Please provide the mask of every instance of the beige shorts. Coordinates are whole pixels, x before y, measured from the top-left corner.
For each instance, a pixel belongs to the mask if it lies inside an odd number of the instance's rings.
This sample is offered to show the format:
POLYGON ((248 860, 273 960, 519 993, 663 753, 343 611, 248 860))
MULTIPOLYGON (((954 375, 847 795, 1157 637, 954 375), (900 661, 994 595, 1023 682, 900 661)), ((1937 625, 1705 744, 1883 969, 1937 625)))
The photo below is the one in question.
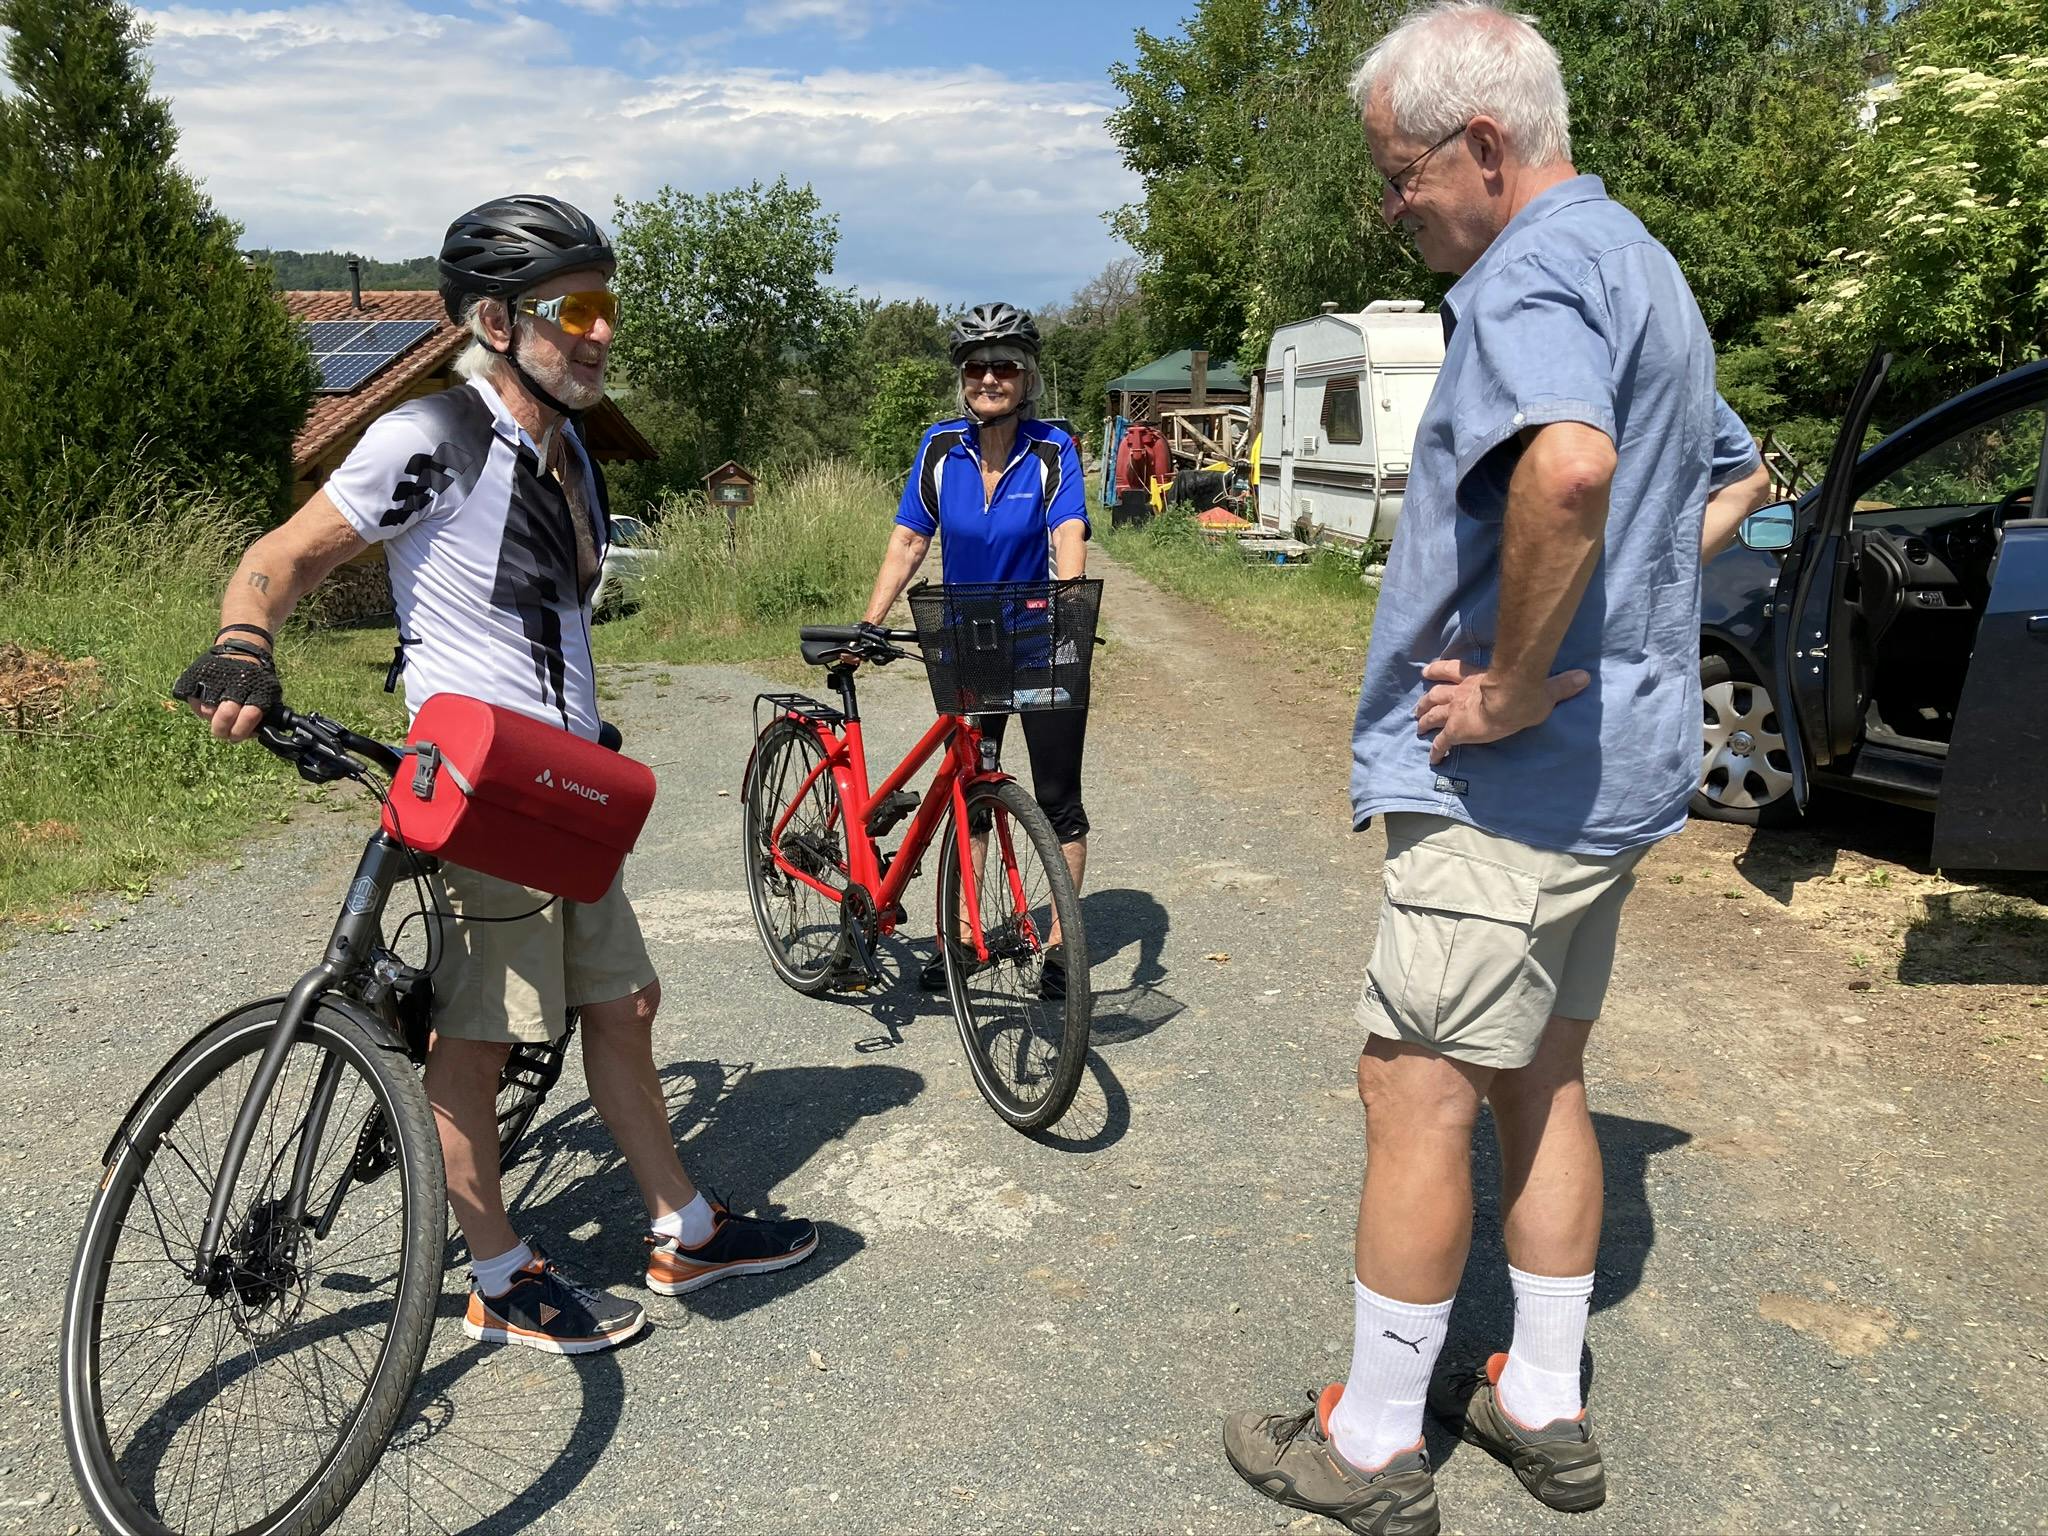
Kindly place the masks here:
POLYGON ((1388 847, 1384 870, 1385 899, 1358 1016, 1368 1033, 1411 1042, 1476 1066, 1507 1070, 1528 1064, 1552 1015, 1591 1021, 1599 1015, 1612 971, 1620 914, 1645 848, 1604 858, 1536 848, 1442 817, 1415 812, 1384 816, 1388 847))
MULTIPOLYGON (((540 913, 509 922, 440 921, 438 966, 434 974, 436 1031, 450 1037, 497 1042, 549 1042, 563 1034, 568 1009, 627 997, 653 984, 655 973, 621 880, 617 879, 597 903, 556 901, 540 913)), ((548 900, 547 895, 461 866, 443 863, 440 875, 447 910, 469 918, 510 916, 532 912, 548 900)))

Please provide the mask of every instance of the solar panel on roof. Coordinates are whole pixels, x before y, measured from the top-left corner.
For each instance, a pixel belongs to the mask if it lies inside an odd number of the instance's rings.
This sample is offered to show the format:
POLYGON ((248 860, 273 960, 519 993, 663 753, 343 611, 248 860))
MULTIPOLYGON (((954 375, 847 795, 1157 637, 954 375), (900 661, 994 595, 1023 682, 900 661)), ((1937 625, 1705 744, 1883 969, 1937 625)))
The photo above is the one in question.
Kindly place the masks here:
POLYGON ((321 378, 320 389, 324 392, 351 392, 373 377, 393 360, 389 353, 331 353, 316 358, 321 378))
POLYGON ((372 350, 368 348, 351 347, 350 343, 372 327, 370 322, 358 320, 309 323, 305 327, 307 345, 316 354, 348 350, 372 350))
POLYGON ((331 321, 306 324, 306 338, 320 375, 319 390, 324 393, 348 393, 362 386, 403 353, 435 331, 439 324, 429 320, 397 321, 331 321))
POLYGON ((396 355, 432 333, 437 327, 436 321, 385 321, 371 326, 366 337, 350 345, 346 350, 367 352, 382 351, 396 355))

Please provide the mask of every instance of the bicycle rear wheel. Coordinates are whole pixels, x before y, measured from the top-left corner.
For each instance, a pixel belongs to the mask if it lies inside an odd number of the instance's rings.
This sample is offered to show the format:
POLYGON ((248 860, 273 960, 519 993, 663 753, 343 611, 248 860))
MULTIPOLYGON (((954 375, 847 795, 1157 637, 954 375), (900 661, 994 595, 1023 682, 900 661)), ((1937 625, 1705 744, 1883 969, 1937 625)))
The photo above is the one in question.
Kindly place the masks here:
POLYGON ((808 996, 828 987, 845 949, 839 899, 785 869, 775 856, 837 893, 849 884, 846 826, 830 771, 816 771, 825 751, 814 728, 786 718, 773 721, 761 734, 747 768, 744 783, 743 857, 750 903, 773 969, 786 984, 808 996))
MULTIPOLYGON (((1079 900, 1052 826, 1032 797, 1012 779, 977 784, 965 792, 970 827, 989 827, 971 879, 990 960, 985 966, 972 959, 974 946, 942 942, 948 988, 962 1042, 979 1091, 1000 1117, 1019 1129, 1038 1130, 1055 1123, 1071 1104, 1085 1064, 1092 1005, 1079 900), (1051 940, 1055 919, 1069 963, 1064 998, 1046 999, 1039 994, 1044 952, 1051 940)), ((957 838, 950 822, 943 835, 938 874, 940 934, 951 938, 962 935, 962 871, 957 838)))
POLYGON ((370 1474, 419 1371, 439 1298, 446 1206, 440 1148, 423 1090, 402 1049, 335 1005, 321 1005, 301 1028, 259 1123, 229 1207, 219 1271, 209 1285, 190 1278, 223 1147, 282 1006, 273 1000, 233 1014, 183 1050, 121 1141, 89 1212, 66 1292, 59 1391, 67 1450, 88 1510, 103 1530, 125 1536, 234 1532, 239 1536, 302 1536, 328 1526, 370 1474), (331 1076, 332 1102, 315 1154, 303 1221, 290 1218, 289 1192, 313 1102, 331 1076))

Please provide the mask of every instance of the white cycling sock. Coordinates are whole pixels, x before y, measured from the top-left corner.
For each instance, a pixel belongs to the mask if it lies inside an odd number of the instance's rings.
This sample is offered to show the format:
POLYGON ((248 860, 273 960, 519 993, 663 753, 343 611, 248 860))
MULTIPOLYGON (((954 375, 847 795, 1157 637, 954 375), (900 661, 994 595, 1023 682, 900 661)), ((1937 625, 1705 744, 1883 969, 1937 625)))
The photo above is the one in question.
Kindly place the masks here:
POLYGON ((1354 1278, 1355 1324, 1353 1361, 1345 1390, 1329 1418, 1329 1433, 1339 1453, 1356 1468, 1371 1473, 1391 1458, 1414 1447, 1421 1439, 1426 1390, 1445 1337, 1453 1300, 1423 1305, 1404 1303, 1381 1297, 1354 1278))
POLYGON ((655 1219, 651 1227, 657 1235, 675 1240, 684 1248, 695 1248, 709 1240, 715 1228, 715 1217, 709 1203, 700 1190, 691 1202, 679 1210, 655 1219))
POLYGON ((509 1290, 517 1273, 534 1259, 533 1251, 526 1243, 522 1242, 507 1252, 492 1259, 480 1259, 472 1255, 470 1269, 480 1291, 487 1296, 498 1296, 509 1290))
POLYGON ((1580 1390, 1580 1357, 1586 1331, 1594 1276, 1554 1277, 1530 1274, 1509 1266, 1515 1309, 1514 1335, 1507 1362, 1496 1388, 1498 1400, 1511 1417, 1529 1429, 1578 1415, 1583 1405, 1580 1390))

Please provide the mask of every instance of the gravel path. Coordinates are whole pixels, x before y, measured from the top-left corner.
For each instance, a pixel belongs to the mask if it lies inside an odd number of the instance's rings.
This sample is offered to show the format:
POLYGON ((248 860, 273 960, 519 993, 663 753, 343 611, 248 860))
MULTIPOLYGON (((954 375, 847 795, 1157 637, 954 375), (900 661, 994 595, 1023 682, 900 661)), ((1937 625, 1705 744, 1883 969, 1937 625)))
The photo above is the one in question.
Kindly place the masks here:
MULTIPOLYGON (((659 1328, 627 1350, 579 1362, 469 1345, 454 1324, 464 1287, 451 1269, 429 1368, 402 1436, 341 1528, 349 1531, 1219 1533, 1316 1529, 1246 1490, 1219 1454, 1219 1418, 1237 1406, 1283 1407, 1344 1370, 1349 1348, 1348 1254, 1361 1151, 1351 1014, 1378 894, 1379 838, 1348 833, 1342 791, 1348 717, 1277 660, 1113 569, 1101 703, 1090 733, 1090 808, 1098 829, 1085 909, 1099 1003, 1089 1077, 1058 1135, 1039 1143, 1004 1130, 974 1092, 947 1012, 903 983, 878 996, 802 999, 773 982, 754 934, 737 868, 737 786, 761 675, 723 667, 620 669, 610 707, 663 790, 628 877, 667 991, 657 1039, 675 1125, 694 1173, 741 1204, 814 1215, 825 1231, 818 1258, 788 1273, 650 1305, 659 1328)), ((1590 1335, 1614 1493, 1595 1517, 1551 1516, 1485 1456, 1434 1437, 1447 1532, 2048 1531, 2048 1446, 2028 1389, 2048 1361, 2042 1089, 1916 1073, 1868 1047, 1838 989, 1805 964, 1798 925, 1764 912, 1737 925, 1701 885, 1669 880, 1700 861, 1691 833, 1655 853, 1624 932, 1622 961, 1592 1070, 1607 1164, 1608 1230, 1590 1335)), ((291 979, 318 948, 368 820, 339 794, 222 866, 64 935, 26 936, 0 959, 0 1026, 13 1049, 0 1095, 0 1188, 17 1246, 0 1282, 0 1529, 65 1533, 82 1519, 56 1430, 54 1338, 69 1255, 113 1120, 166 1054, 209 1016, 291 979)), ((521 1219, 591 1279, 629 1287, 641 1258, 639 1207, 570 1069, 512 1183, 521 1219)), ((1504 1343, 1510 1315, 1482 1134, 1482 1211, 1452 1348, 1504 1343)), ((874 760, 907 744, 930 711, 918 677, 863 674, 874 760)), ((913 889, 913 940, 929 936, 930 883, 913 889)))

